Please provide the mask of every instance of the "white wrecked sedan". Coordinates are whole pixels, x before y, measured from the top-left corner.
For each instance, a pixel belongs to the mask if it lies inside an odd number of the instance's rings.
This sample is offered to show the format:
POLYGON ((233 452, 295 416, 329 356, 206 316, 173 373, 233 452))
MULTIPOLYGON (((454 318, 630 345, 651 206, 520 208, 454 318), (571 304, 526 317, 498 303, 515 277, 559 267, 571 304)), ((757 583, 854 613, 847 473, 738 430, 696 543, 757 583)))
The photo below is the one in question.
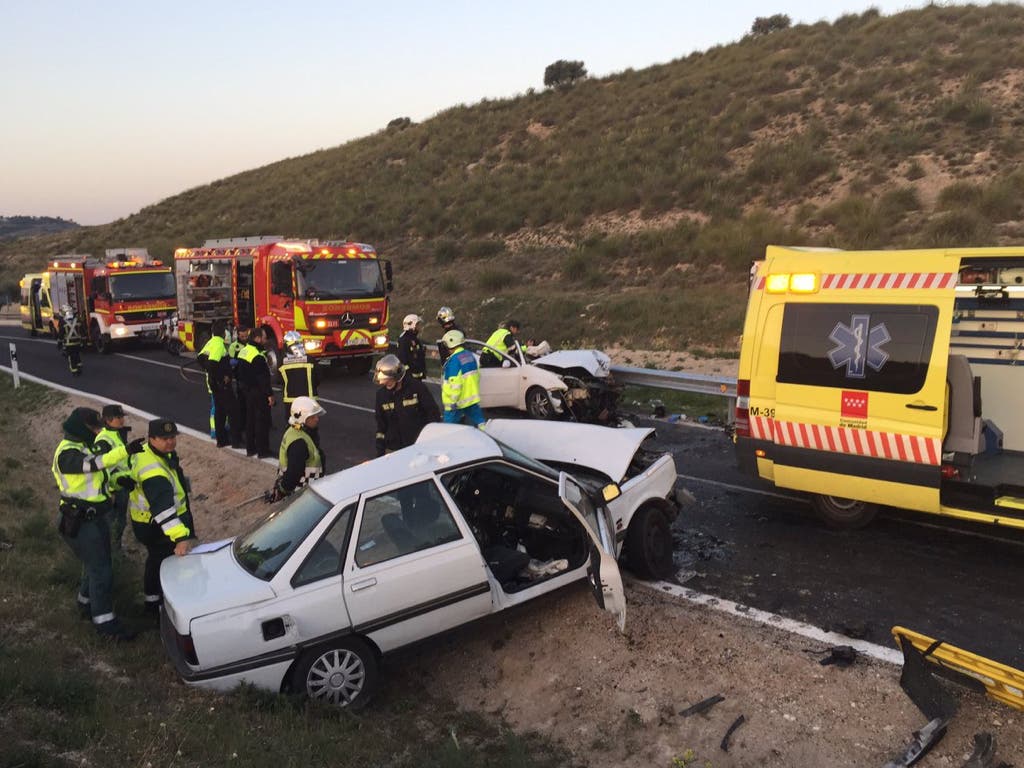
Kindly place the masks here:
MULTIPOLYGON (((467 339, 464 345, 479 357, 482 350, 490 348, 502 361, 501 367, 480 367, 480 386, 481 408, 511 408, 526 412, 530 416, 537 419, 565 418, 580 422, 616 426, 619 422, 617 407, 622 388, 616 385, 611 374, 611 359, 599 350, 562 350, 529 358, 518 348, 504 354, 480 341, 467 339)), ((550 349, 545 342, 542 348, 550 349)))
MULTIPOLYGON (((607 446, 602 452, 619 460, 584 469, 593 474, 584 482, 542 463, 483 431, 460 425, 431 424, 413 446, 312 482, 306 491, 233 540, 199 547, 207 551, 165 560, 160 573, 165 599, 160 623, 163 642, 181 677, 192 685, 228 691, 244 681, 274 691, 291 690, 343 706, 365 704, 377 686, 380 655, 518 604, 589 576, 596 602, 625 625, 625 601, 617 562, 617 527, 630 547, 629 518, 646 519, 653 504, 666 515, 675 471, 671 456, 662 457, 621 484, 609 482, 594 494, 597 481, 631 463, 645 434, 607 446)), ((594 439, 589 429, 617 436, 633 431, 554 422, 563 445, 594 439)), ((518 426, 538 423, 492 421, 487 426, 510 439, 525 438, 518 426)), ((570 452, 559 460, 584 470, 570 452)))

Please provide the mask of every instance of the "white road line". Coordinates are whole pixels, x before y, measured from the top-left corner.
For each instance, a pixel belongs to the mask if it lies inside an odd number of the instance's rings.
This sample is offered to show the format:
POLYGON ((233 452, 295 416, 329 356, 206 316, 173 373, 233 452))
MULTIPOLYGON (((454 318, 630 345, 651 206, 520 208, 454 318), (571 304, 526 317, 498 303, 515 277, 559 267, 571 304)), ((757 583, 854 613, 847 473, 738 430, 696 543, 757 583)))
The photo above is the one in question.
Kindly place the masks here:
POLYGON ((865 655, 880 661, 899 666, 903 664, 903 655, 899 650, 852 638, 778 615, 705 594, 668 582, 647 582, 635 579, 629 579, 631 584, 669 595, 697 605, 701 605, 733 617, 740 616, 761 624, 768 626, 818 642, 825 643, 830 647, 842 645, 848 645, 865 655))

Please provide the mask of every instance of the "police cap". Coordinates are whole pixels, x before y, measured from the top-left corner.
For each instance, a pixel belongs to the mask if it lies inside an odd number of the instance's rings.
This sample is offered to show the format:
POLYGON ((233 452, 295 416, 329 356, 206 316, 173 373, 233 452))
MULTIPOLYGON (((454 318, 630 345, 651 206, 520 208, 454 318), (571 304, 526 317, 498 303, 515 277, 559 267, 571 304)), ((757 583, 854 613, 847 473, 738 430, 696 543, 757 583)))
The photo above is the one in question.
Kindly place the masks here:
POLYGON ((148 437, 172 437, 178 435, 178 429, 174 421, 169 419, 158 418, 150 421, 148 425, 148 437))

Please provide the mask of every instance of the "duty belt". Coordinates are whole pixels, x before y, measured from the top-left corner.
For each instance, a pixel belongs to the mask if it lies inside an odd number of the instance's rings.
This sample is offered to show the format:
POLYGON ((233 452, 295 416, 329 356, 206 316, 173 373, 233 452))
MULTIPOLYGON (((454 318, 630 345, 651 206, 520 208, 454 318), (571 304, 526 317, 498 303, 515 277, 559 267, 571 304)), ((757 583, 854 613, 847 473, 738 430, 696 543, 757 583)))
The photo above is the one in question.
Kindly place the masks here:
POLYGON ((110 506, 109 502, 84 502, 78 499, 62 498, 60 502, 60 512, 79 517, 86 521, 94 519, 99 515, 109 510, 110 506))

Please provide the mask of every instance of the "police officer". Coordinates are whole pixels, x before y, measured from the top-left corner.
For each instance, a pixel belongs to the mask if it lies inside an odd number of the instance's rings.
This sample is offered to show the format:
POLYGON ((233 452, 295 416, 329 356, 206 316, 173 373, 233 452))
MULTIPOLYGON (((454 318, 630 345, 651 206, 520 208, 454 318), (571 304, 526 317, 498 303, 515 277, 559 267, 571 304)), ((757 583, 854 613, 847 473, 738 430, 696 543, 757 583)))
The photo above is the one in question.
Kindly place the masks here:
POLYGON ((238 377, 238 369, 240 364, 239 357, 240 352, 248 341, 251 331, 249 327, 240 325, 236 329, 234 338, 228 346, 229 361, 233 377, 239 416, 239 436, 245 432, 246 422, 246 403, 244 387, 238 377))
POLYGON ((218 447, 224 447, 230 444, 234 449, 242 447, 242 439, 238 400, 235 395, 229 351, 224 338, 225 325, 223 320, 213 322, 211 337, 204 345, 197 355, 197 360, 206 373, 206 382, 211 401, 210 429, 218 447))
POLYGON ((442 402, 444 409, 443 421, 447 423, 460 423, 467 421, 474 426, 483 425, 484 419, 480 404, 479 369, 474 354, 462 346, 465 340, 464 334, 458 330, 450 330, 441 339, 451 352, 443 367, 442 402))
POLYGON ((147 550, 143 584, 146 612, 158 613, 162 602, 162 591, 159 572, 162 561, 171 555, 184 556, 196 538, 188 494, 190 485, 181 468, 176 450, 177 426, 172 420, 160 418, 149 421, 147 440, 131 458, 131 477, 136 482, 129 499, 129 509, 134 536, 147 550))
POLYGON ((83 565, 83 573, 78 595, 79 610, 84 617, 90 617, 100 636, 116 641, 129 641, 136 636, 117 619, 113 609, 112 587, 113 583, 110 531, 107 516, 112 506, 106 487, 108 470, 127 458, 129 450, 122 444, 102 454, 97 452, 94 441, 102 426, 100 414, 93 409, 81 407, 74 409, 62 425, 64 437, 55 450, 51 469, 60 494, 58 528, 65 542, 83 565))
POLYGON ((518 320, 510 320, 499 325, 486 341, 486 346, 480 354, 480 367, 500 367, 504 361, 503 355, 515 356, 518 345, 517 335, 520 327, 518 320))
MULTIPOLYGON (((107 489, 112 502, 110 517, 110 523, 113 546, 120 549, 122 537, 126 524, 129 492, 134 485, 131 475, 127 456, 115 465, 107 467, 108 476, 107 489)), ((120 404, 108 404, 103 407, 102 412, 103 427, 95 438, 94 447, 98 453, 106 453, 120 446, 127 447, 127 435, 131 428, 125 425, 125 414, 120 404)))
POLYGON ((375 370, 375 382, 380 386, 376 393, 375 410, 377 429, 375 439, 377 457, 413 444, 426 424, 440 420, 440 413, 437 404, 423 381, 407 374, 406 368, 395 355, 386 355, 377 362, 375 370))
POLYGON ((426 371, 425 360, 425 350, 419 339, 419 333, 423 324, 422 318, 415 314, 408 314, 403 320, 403 331, 398 340, 397 358, 405 367, 411 377, 421 380, 425 378, 426 371))
POLYGON ((291 405, 299 397, 317 398, 318 375, 315 366, 308 360, 301 334, 297 331, 292 330, 284 333, 285 355, 279 368, 282 379, 282 400, 284 404, 287 418, 291 417, 291 405))
POLYGON ((81 354, 84 343, 83 331, 80 326, 79 318, 69 305, 65 304, 61 307, 58 319, 58 348, 67 359, 70 371, 73 376, 81 375, 83 368, 81 358, 81 354))
MULTIPOLYGON (((438 310, 436 318, 441 326, 443 334, 453 330, 463 331, 456 323, 455 316, 453 310, 447 306, 443 306, 438 310)), ((437 342, 437 347, 440 360, 443 365, 450 354, 450 348, 444 343, 443 338, 437 342)))
POLYGON ((301 396, 292 401, 289 420, 289 427, 284 433, 278 455, 280 470, 273 490, 266 494, 265 500, 270 503, 278 501, 293 493, 297 489, 305 486, 309 480, 323 476, 325 465, 324 455, 320 444, 318 428, 320 417, 326 411, 311 397, 301 396))
POLYGON ((246 422, 246 450, 248 456, 271 457, 269 442, 271 411, 274 401, 271 383, 271 373, 262 347, 265 337, 262 329, 254 329, 249 335, 249 339, 239 353, 238 379, 245 392, 246 422))

